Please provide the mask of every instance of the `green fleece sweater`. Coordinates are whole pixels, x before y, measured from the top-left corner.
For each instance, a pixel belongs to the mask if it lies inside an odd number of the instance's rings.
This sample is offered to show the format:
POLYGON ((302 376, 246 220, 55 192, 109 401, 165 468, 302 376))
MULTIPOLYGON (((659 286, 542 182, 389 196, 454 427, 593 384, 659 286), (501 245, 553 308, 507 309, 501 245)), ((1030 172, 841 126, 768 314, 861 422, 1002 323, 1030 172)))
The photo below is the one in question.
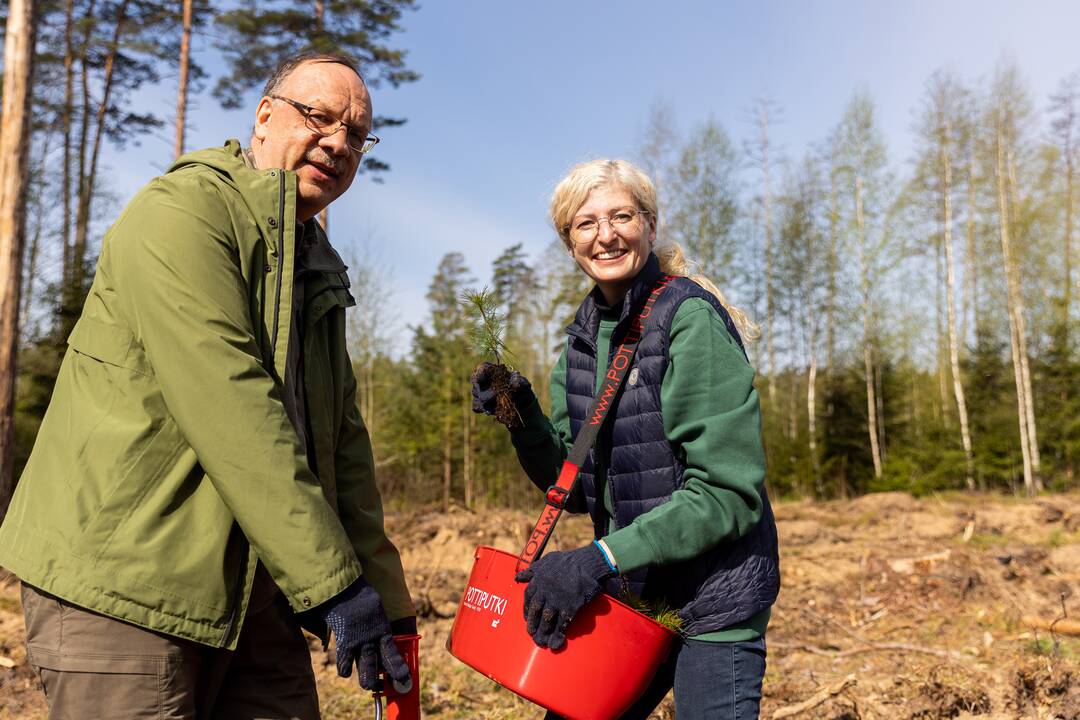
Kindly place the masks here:
MULTIPOLYGON (((752 383, 754 372, 714 308, 703 299, 692 298, 683 302, 673 317, 669 333, 669 363, 660 388, 665 435, 684 464, 683 486, 674 492, 670 501, 641 515, 625 528, 614 528, 611 492, 606 480, 607 447, 597 446, 595 472, 609 520, 608 532, 603 538, 621 572, 694 558, 713 547, 746 534, 761 517, 760 491, 764 483, 765 461, 760 436, 759 400, 752 383)), ((572 439, 565 391, 566 353, 564 349, 551 375, 552 417, 546 418, 537 402, 522 411, 524 426, 511 435, 522 467, 535 483, 544 487, 553 483, 572 439)), ((693 639, 730 642, 753 639, 764 633, 771 612, 767 609, 743 622, 693 639)), ((599 358, 607 358, 617 316, 604 315, 601 320, 597 341, 599 358)), ((579 511, 585 509, 579 485, 569 508, 579 511)), ((597 388, 607 369, 605 361, 597 364, 597 388)))

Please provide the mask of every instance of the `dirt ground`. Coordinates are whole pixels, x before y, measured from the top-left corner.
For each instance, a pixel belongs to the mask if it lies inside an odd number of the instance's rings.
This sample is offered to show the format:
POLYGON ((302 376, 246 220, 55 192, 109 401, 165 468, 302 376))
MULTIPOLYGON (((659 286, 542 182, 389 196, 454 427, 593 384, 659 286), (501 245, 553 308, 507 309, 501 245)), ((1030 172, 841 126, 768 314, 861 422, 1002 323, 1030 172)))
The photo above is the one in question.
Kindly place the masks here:
MULTIPOLYGON (((866 719, 1017 718, 1080 720, 1080 637, 1059 632, 1080 622, 1080 493, 1032 500, 955 494, 921 499, 891 492, 833 503, 783 503, 775 507, 781 541, 782 590, 766 637, 769 651, 762 718, 866 719)), ((502 511, 472 513, 460 510, 445 514, 434 512, 391 514, 387 519, 390 534, 400 547, 419 611, 422 642, 422 698, 425 718, 539 720, 544 713, 459 663, 443 649, 471 563, 474 545, 485 544, 517 552, 535 519, 531 514, 502 511)), ((32 671, 26 664, 17 583, 0 588, 0 718, 45 718, 45 703, 32 671)), ((313 641, 312 650, 326 720, 375 717, 371 701, 351 680, 338 679, 328 656, 313 641)), ((566 518, 553 539, 554 549, 578 546, 590 537, 583 518, 566 518)), ((674 718, 669 698, 653 717, 674 718)))

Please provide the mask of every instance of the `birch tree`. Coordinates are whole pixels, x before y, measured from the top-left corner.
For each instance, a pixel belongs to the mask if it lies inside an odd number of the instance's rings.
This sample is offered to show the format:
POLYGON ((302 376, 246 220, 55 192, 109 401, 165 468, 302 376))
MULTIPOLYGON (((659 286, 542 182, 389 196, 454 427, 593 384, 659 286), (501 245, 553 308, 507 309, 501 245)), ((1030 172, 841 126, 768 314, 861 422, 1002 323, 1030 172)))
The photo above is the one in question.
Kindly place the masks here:
POLYGON ((657 221, 657 235, 661 242, 665 239, 666 210, 669 204, 670 196, 669 180, 679 151, 679 134, 673 110, 667 102, 657 99, 650 107, 637 154, 642 169, 652 180, 657 192, 657 201, 660 212, 657 221))
POLYGON ((721 287, 730 286, 732 263, 737 250, 734 230, 738 214, 738 157, 727 133, 715 120, 710 119, 692 131, 682 149, 671 177, 667 233, 669 237, 682 245, 692 259, 698 263, 703 273, 721 287))
POLYGON ((852 99, 839 126, 836 141, 841 160, 837 168, 844 180, 852 211, 850 226, 858 258, 860 306, 862 321, 862 353, 867 410, 867 427, 875 476, 881 478, 883 450, 880 429, 883 419, 883 407, 878 390, 879 381, 876 371, 876 301, 874 290, 882 275, 878 262, 879 249, 873 225, 882 207, 886 164, 885 147, 876 124, 874 106, 866 91, 858 91, 852 99))
POLYGON ((961 341, 958 333, 955 294, 956 280, 953 232, 953 196, 955 191, 954 170, 958 146, 962 145, 963 110, 966 91, 955 78, 939 71, 931 77, 927 85, 922 116, 918 129, 922 146, 919 167, 921 180, 940 228, 939 236, 944 258, 946 325, 950 373, 952 380, 953 399, 956 405, 965 463, 965 484, 969 490, 975 490, 974 461, 967 406, 960 366, 959 349, 961 341))
POLYGON ((1040 462, 1029 366, 1027 356, 1027 335, 1024 304, 1017 254, 1011 232, 1016 208, 1015 197, 1016 186, 1015 158, 1020 140, 1019 135, 1030 111, 1026 96, 1015 67, 1003 65, 995 74, 992 95, 992 105, 989 111, 993 131, 994 173, 998 205, 998 221, 1002 260, 1002 271, 1007 287, 1006 300, 1018 409, 1018 422, 1023 459, 1024 484, 1029 495, 1041 491, 1040 462))
POLYGON ((770 131, 779 114, 779 106, 768 98, 759 98, 755 103, 752 113, 756 133, 753 140, 745 143, 745 152, 751 163, 761 170, 761 192, 763 235, 764 284, 766 313, 765 329, 767 372, 770 379, 768 392, 771 405, 775 400, 776 385, 774 381, 776 370, 775 325, 775 308, 773 266, 774 259, 773 196, 771 184, 771 175, 774 159, 774 150, 771 143, 770 131))
POLYGON ((1051 127, 1060 155, 1060 169, 1064 187, 1062 203, 1063 207, 1063 218, 1061 255, 1062 261, 1060 326, 1063 334, 1062 341, 1063 347, 1068 347, 1069 327, 1071 312, 1072 282, 1072 239, 1075 222, 1076 198, 1075 186, 1078 161, 1080 160, 1080 72, 1076 72, 1061 81, 1057 91, 1050 99, 1051 127))
MULTIPOLYGON (((805 376, 806 395, 803 399, 807 418, 806 450, 810 469, 810 482, 806 484, 814 496, 821 498, 825 493, 818 446, 817 405, 818 345, 827 275, 823 271, 827 259, 825 234, 822 228, 822 208, 823 192, 818 161, 808 153, 788 181, 787 188, 781 197, 776 268, 778 272, 777 294, 786 296, 780 305, 790 316, 798 332, 793 332, 792 343, 798 338, 801 351, 797 366, 805 376)), ((793 391, 790 401, 798 401, 793 391)))

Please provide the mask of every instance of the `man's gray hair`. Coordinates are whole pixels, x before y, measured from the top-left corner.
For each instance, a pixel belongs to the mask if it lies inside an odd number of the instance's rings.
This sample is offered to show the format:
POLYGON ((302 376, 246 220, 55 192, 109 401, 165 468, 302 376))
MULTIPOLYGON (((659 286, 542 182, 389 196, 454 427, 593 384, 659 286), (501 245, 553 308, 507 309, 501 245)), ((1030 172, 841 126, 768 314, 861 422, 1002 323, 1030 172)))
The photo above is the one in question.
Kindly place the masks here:
POLYGON ((356 59, 344 53, 326 52, 308 50, 287 57, 280 63, 264 87, 262 95, 266 96, 275 94, 287 76, 299 66, 308 63, 330 63, 342 65, 353 70, 363 83, 364 79, 360 71, 356 59))

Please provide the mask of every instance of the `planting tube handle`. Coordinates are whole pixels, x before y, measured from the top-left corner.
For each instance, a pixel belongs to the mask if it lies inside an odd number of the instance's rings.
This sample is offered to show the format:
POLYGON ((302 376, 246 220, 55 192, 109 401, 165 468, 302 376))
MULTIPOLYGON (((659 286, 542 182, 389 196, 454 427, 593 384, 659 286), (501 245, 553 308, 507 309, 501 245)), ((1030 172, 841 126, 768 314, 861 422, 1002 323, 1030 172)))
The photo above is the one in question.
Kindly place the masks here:
POLYGON ((567 500, 576 485, 578 473, 593 446, 618 392, 627 374, 639 342, 644 333, 645 321, 651 314, 652 308, 663 289, 673 280, 673 276, 661 276, 641 307, 633 317, 623 340, 614 353, 602 387, 592 400, 586 415, 586 424, 580 429, 562 466, 556 483, 549 488, 545 496, 545 506, 517 560, 516 571, 521 572, 541 555, 563 511, 567 500))

